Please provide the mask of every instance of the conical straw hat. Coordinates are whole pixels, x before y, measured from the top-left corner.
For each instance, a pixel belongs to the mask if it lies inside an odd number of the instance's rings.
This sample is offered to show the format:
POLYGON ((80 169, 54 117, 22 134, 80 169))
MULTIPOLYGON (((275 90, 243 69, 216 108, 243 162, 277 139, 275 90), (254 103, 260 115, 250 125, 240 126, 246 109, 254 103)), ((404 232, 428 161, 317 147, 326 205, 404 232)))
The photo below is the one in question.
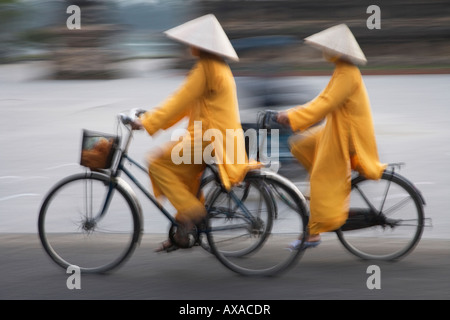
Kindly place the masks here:
POLYGON ((337 54, 342 56, 342 58, 346 59, 355 64, 363 65, 367 63, 367 60, 364 54, 351 31, 346 24, 341 24, 332 27, 310 36, 304 39, 306 43, 319 48, 332 54, 337 54))
POLYGON ((206 51, 220 55, 235 61, 239 61, 239 58, 234 49, 227 36, 216 17, 212 14, 209 14, 192 20, 166 31, 165 34, 169 37, 183 43, 197 47, 206 51))

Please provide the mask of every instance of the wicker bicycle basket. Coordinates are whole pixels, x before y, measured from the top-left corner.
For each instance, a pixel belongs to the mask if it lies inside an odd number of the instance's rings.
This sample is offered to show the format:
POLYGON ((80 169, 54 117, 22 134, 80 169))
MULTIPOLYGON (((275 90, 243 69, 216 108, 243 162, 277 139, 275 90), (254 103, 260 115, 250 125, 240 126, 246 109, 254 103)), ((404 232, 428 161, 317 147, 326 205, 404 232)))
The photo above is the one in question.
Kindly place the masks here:
POLYGON ((119 137, 109 134, 83 129, 80 164, 93 170, 109 169, 111 167, 114 155, 119 145, 119 137))

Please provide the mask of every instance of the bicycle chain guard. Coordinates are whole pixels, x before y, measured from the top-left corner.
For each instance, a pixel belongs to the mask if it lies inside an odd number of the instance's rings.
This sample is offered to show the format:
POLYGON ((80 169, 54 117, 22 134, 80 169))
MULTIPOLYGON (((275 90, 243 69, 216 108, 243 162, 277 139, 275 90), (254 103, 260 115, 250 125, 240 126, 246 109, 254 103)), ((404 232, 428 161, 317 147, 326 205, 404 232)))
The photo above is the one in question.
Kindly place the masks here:
POLYGON ((370 209, 352 208, 349 214, 349 216, 346 222, 340 229, 343 231, 347 231, 361 229, 370 227, 378 225, 384 227, 389 226, 393 228, 398 222, 392 219, 387 219, 382 213, 374 212, 370 209))

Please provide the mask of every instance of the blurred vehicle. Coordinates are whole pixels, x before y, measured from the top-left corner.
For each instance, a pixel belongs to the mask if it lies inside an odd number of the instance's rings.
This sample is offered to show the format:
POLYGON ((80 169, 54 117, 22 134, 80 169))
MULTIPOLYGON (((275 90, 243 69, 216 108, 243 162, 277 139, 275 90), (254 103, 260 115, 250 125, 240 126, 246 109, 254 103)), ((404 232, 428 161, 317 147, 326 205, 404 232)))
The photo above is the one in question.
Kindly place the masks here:
MULTIPOLYGON (((283 50, 290 50, 302 42, 295 37, 279 35, 280 36, 262 36, 238 39, 231 41, 242 61, 236 66, 238 76, 235 77, 241 116, 242 127, 244 131, 251 129, 258 130, 257 123, 258 114, 262 111, 268 110, 281 111, 303 104, 313 99, 319 93, 318 89, 309 84, 306 79, 298 76, 285 76, 285 71, 290 69, 289 62, 284 60, 282 54, 283 50), (251 76, 239 76, 248 72, 251 76), (245 69, 240 72, 239 68, 245 69)), ((297 180, 302 180, 308 175, 306 171, 291 153, 288 140, 294 133, 289 129, 273 123, 271 128, 278 130, 278 135, 272 135, 270 130, 267 134, 267 155, 272 161, 278 159, 278 165, 272 165, 271 168, 278 168, 278 173, 290 179, 297 180), (278 154, 271 154, 273 143, 271 138, 278 138, 278 154)), ((251 151, 247 144, 247 153, 251 151)))
MULTIPOLYGON (((305 84, 304 79, 298 78, 287 78, 283 77, 267 78, 256 77, 244 78, 236 77, 236 83, 238 90, 238 96, 241 114, 241 118, 242 126, 244 131, 251 129, 258 131, 257 122, 258 114, 263 111, 267 110, 282 111, 295 106, 303 104, 314 98, 316 90, 305 84)), ((277 136, 267 132, 267 152, 270 159, 275 159, 278 157, 279 164, 278 173, 290 179, 304 179, 306 175, 306 171, 291 154, 288 139, 294 134, 290 128, 282 127, 281 125, 273 123, 271 128, 279 131, 277 136), (272 147, 272 137, 278 138, 278 156, 272 154, 272 147)))

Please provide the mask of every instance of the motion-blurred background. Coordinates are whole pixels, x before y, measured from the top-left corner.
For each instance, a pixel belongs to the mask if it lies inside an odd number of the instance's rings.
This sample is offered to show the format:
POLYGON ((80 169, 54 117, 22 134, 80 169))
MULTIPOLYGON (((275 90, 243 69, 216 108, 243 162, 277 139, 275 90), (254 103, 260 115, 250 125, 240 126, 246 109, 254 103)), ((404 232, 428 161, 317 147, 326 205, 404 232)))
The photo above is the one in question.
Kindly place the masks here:
MULTIPOLYGON (((35 215, 40 201, 51 185, 72 171, 78 171, 80 133, 82 128, 113 132, 116 113, 136 107, 152 108, 169 96, 181 83, 194 62, 184 47, 164 36, 163 31, 202 15, 212 13, 218 18, 240 57, 240 63, 229 63, 236 79, 242 123, 246 127, 255 126, 257 110, 283 109, 304 103, 315 97, 326 85, 334 67, 325 62, 319 52, 301 43, 305 37, 337 24, 345 23, 350 27, 368 60, 368 64, 361 68, 371 101, 381 161, 389 162, 406 162, 405 175, 419 185, 429 203, 429 213, 434 216, 441 231, 434 234, 447 236, 450 220, 447 216, 450 154, 449 92, 450 56, 450 6, 448 0, 382 0, 378 1, 322 0, 38 0, 0 0, 0 146, 0 231, 35 230, 35 215), (66 13, 71 4, 81 8, 81 29, 69 30, 66 23, 73 13, 66 13), (367 24, 373 13, 366 10, 374 4, 380 9, 380 29, 369 29, 367 24)), ((301 180, 303 176, 287 147, 286 136, 280 137, 281 173, 301 180)), ((170 138, 168 132, 150 140, 147 135, 136 135, 133 150, 138 160, 143 160, 147 151, 170 138)))
POLYGON ((23 64, 27 66, 23 71, 42 79, 116 79, 142 76, 153 71, 156 64, 162 69, 188 70, 192 65, 193 61, 183 46, 165 37, 163 31, 204 14, 212 13, 216 15, 232 42, 241 60, 231 66, 236 77, 243 122, 253 122, 256 110, 263 108, 283 108, 304 103, 313 98, 321 89, 312 85, 310 81, 303 81, 301 76, 310 75, 330 74, 333 66, 324 62, 322 56, 315 49, 302 44, 302 39, 333 25, 343 23, 348 24, 370 62, 362 70, 364 74, 433 73, 450 72, 450 7, 447 0, 419 1, 403 0, 381 1, 377 3, 379 29, 369 29, 367 24, 375 12, 367 9, 374 3, 370 1, 328 0, 307 1, 303 0, 242 1, 222 0, 0 0, 0 64, 23 64), (71 5, 77 5, 81 10, 81 30, 69 30, 65 23, 73 13, 66 10, 71 5))
MULTIPOLYGON (((118 63, 135 59, 163 59, 180 57, 179 46, 161 34, 164 30, 204 14, 214 13, 223 26, 241 58, 241 63, 233 65, 233 71, 239 74, 264 75, 316 72, 329 68, 314 49, 300 45, 303 38, 330 26, 347 22, 370 62, 362 71, 375 72, 381 69, 397 70, 424 69, 450 69, 450 7, 447 0, 420 1, 416 0, 369 1, 327 0, 308 1, 302 0, 245 1, 221 0, 26 0, 0 0, 0 63, 15 63, 27 61, 46 61, 53 69, 50 76, 56 78, 106 78, 126 76, 126 71, 119 67, 118 63), (66 21, 71 14, 66 13, 67 6, 75 4, 81 8, 81 30, 69 30, 66 26, 66 21), (375 3, 380 9, 380 29, 369 29, 366 23, 371 15, 366 8, 375 3)), ((190 66, 173 63, 174 66, 190 66)))
MULTIPOLYGON (((63 299, 91 298, 172 299, 241 299, 332 299, 449 298, 448 281, 442 281, 448 268, 442 259, 449 256, 450 222, 450 0, 440 0, 123 0, 0 0, 0 234, 3 243, 0 267, 0 298, 63 299), (287 278, 273 278, 266 281, 230 277, 220 268, 194 260, 182 260, 186 255, 155 256, 151 254, 157 243, 147 238, 131 267, 116 277, 83 277, 83 290, 66 290, 67 275, 54 267, 43 252, 37 236, 37 219, 42 202, 50 188, 66 176, 85 170, 79 165, 82 128, 115 134, 118 130, 116 114, 134 108, 151 108, 158 105, 179 87, 194 62, 183 47, 165 37, 163 31, 206 13, 215 13, 234 46, 242 61, 229 64, 235 76, 243 124, 252 127, 258 110, 291 107, 306 102, 318 94, 328 83, 333 66, 323 61, 320 53, 301 43, 305 37, 337 24, 348 23, 369 62, 361 68, 371 103, 380 160, 387 163, 405 162, 399 173, 415 184, 426 200, 425 217, 432 219, 432 227, 425 227, 423 238, 442 239, 446 242, 420 242, 417 258, 393 265, 382 264, 383 290, 366 290, 366 266, 343 256, 327 243, 307 257, 304 264, 287 278), (69 30, 66 25, 69 5, 78 5, 81 9, 81 30, 69 30), (380 7, 380 29, 369 29, 366 22, 372 15, 366 10, 371 4, 380 7)), ((136 189, 143 210, 146 233, 159 235, 158 239, 166 239, 169 221, 136 189)), ((150 138, 145 132, 136 132, 129 155, 144 164, 147 154, 171 138, 169 131, 150 138)), ((280 171, 300 187, 306 187, 304 172, 292 158, 283 135, 280 142, 280 171)), ((150 186, 148 174, 132 170, 144 185, 150 186)))

